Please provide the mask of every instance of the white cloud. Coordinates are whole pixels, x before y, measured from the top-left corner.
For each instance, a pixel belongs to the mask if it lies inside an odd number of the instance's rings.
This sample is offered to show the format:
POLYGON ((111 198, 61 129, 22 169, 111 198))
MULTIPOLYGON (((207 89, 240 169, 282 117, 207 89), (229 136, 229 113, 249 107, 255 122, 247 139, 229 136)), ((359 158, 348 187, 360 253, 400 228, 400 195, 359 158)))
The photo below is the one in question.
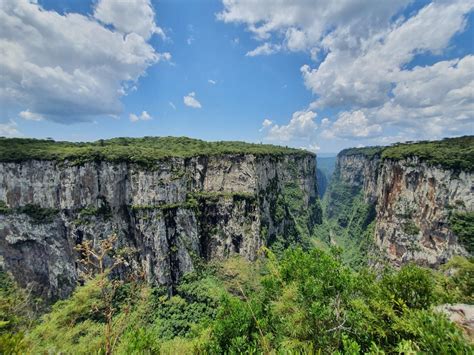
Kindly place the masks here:
POLYGON ((148 111, 144 111, 139 115, 133 114, 133 113, 129 115, 129 118, 131 122, 143 121, 147 121, 152 119, 152 117, 146 112, 148 111))
POLYGON ((272 121, 269 119, 264 119, 263 123, 262 121, 262 126, 259 131, 263 131, 269 127, 273 125, 273 121, 272 121))
POLYGON ((195 40, 193 36, 189 36, 186 41, 188 45, 191 45, 194 40, 195 40))
POLYGON ((416 54, 427 52, 437 53, 447 46, 452 36, 463 29, 465 25, 465 14, 472 8, 472 4, 455 1, 429 4, 418 13, 404 22, 400 22, 391 27, 381 30, 373 35, 366 38, 359 38, 360 45, 355 49, 346 42, 350 39, 346 33, 337 30, 328 35, 324 40, 324 44, 329 53, 317 68, 311 69, 309 65, 304 65, 301 69, 306 86, 319 96, 313 107, 320 107, 354 105, 360 107, 372 107, 380 105, 388 100, 392 86, 402 78, 404 73, 403 66, 411 61, 416 54))
POLYGON ((97 19, 106 24, 113 25, 116 30, 124 34, 135 33, 141 36, 146 40, 150 38, 153 34, 157 34, 165 39, 165 35, 162 29, 156 26, 154 19, 155 14, 152 6, 149 0, 100 0, 95 7, 94 16, 97 19))
POLYGON ((173 102, 169 102, 169 104, 175 111, 176 109, 176 107, 173 102))
POLYGON ((5 123, 0 123, 0 136, 11 137, 17 136, 21 136, 21 134, 17 129, 17 123, 11 120, 9 122, 5 123))
POLYGON ((258 47, 253 50, 246 53, 246 56, 255 57, 253 56, 265 55, 269 55, 277 52, 282 48, 278 45, 274 45, 269 43, 264 43, 264 44, 258 47))
POLYGON ((360 35, 368 33, 375 28, 379 28, 387 24, 392 16, 412 0, 393 0, 389 1, 371 0, 362 0, 356 2, 352 0, 330 1, 322 0, 280 0, 276 1, 266 0, 223 0, 224 10, 216 16, 219 20, 229 23, 244 23, 258 40, 269 40, 272 36, 289 50, 308 50, 312 47, 318 47, 324 35, 331 29, 337 27, 344 27, 349 34, 360 35))
POLYGON ((217 82, 215 80, 209 79, 208 82, 209 83, 213 85, 215 85, 217 82))
POLYGON ((41 121, 45 118, 41 115, 36 113, 34 113, 28 110, 27 110, 20 112, 19 115, 22 118, 26 120, 39 121, 41 121))
POLYGON ((380 125, 371 123, 362 111, 358 110, 357 111, 347 112, 342 112, 334 123, 322 133, 323 137, 328 138, 336 137, 345 138, 365 138, 377 136, 382 132, 382 128, 380 125))
POLYGON ((315 144, 309 144, 308 146, 301 148, 304 149, 308 150, 312 152, 316 152, 320 150, 321 149, 320 146, 319 146, 315 144))
POLYGON ((183 101, 186 106, 194 108, 200 108, 202 107, 200 102, 195 98, 195 92, 191 92, 186 96, 184 96, 183 101))
POLYGON ((271 54, 283 50, 308 52, 314 62, 301 67, 304 84, 318 97, 308 108, 316 111, 329 108, 336 112, 336 123, 324 118, 321 123, 322 137, 338 137, 376 140, 383 130, 391 131, 391 137, 432 138, 474 132, 474 81, 473 56, 469 55, 448 61, 440 61, 435 57, 431 57, 432 63, 423 67, 410 68, 411 61, 419 54, 440 55, 450 46, 453 36, 467 29, 467 14, 474 9, 474 0, 433 1, 408 15, 402 15, 402 11, 412 0, 396 0, 390 1, 368 0, 354 1, 350 0, 332 1, 280 0, 276 1, 254 0, 223 0, 224 10, 217 16, 221 21, 244 24, 257 41, 264 41, 252 54, 271 54), (351 128, 349 122, 357 122, 360 126, 351 128))
POLYGON ((317 124, 315 123, 316 113, 312 111, 298 111, 293 114, 288 125, 278 125, 276 124, 272 125, 272 121, 263 123, 270 127, 266 139, 274 141, 285 142, 297 139, 309 140, 314 137, 317 129, 317 124))
POLYGON ((262 127, 265 128, 266 128, 272 125, 273 123, 274 122, 268 119, 264 119, 264 121, 262 123, 262 127))
POLYGON ((0 4, 0 21, 2 28, 0 35, 0 105, 13 110, 17 109, 28 112, 27 116, 40 115, 46 119, 64 123, 72 123, 77 121, 92 120, 94 116, 105 115, 119 115, 122 110, 121 97, 134 87, 139 77, 145 74, 147 68, 158 61, 171 59, 169 53, 158 54, 146 40, 154 33, 161 33, 153 19, 154 13, 148 1, 123 1, 99 0, 92 16, 84 16, 76 13, 60 14, 54 11, 46 11, 37 3, 24 0, 2 0, 0 4), (111 24, 113 29, 103 25, 101 22, 111 24))

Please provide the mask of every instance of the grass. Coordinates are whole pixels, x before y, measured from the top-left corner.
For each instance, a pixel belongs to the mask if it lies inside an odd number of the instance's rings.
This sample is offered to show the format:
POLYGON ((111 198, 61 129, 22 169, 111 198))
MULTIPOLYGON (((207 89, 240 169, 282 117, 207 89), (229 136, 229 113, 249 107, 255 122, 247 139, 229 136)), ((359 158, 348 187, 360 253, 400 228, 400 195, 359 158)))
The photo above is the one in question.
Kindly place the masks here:
POLYGON ((92 142, 71 142, 47 140, 14 138, 0 138, 0 162, 19 162, 29 160, 49 160, 68 161, 78 164, 93 161, 131 162, 146 165, 151 165, 158 160, 174 157, 189 158, 187 157, 232 154, 246 154, 279 156, 288 154, 301 156, 314 155, 304 150, 265 144, 255 144, 233 141, 208 142, 184 137, 154 137, 132 138, 117 138, 92 142))

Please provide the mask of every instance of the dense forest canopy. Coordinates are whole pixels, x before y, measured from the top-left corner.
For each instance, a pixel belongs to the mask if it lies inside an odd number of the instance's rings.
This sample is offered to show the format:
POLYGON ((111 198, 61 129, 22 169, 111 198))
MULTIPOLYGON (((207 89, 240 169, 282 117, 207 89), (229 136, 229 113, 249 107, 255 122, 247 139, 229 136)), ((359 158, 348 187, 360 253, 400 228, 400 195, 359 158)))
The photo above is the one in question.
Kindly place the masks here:
POLYGON ((391 146, 384 147, 380 146, 357 148, 350 148, 343 150, 339 153, 340 156, 344 155, 348 156, 353 155, 363 155, 369 158, 379 155, 382 159, 401 160, 416 156, 420 160, 432 165, 455 170, 474 171, 474 136, 464 136, 457 138, 447 138, 437 141, 427 141, 398 143, 391 146))
POLYGON ((202 140, 183 137, 154 137, 132 138, 116 138, 91 142, 70 142, 47 140, 12 138, 0 138, 0 161, 6 161, 16 162, 33 159, 42 160, 68 160, 74 162, 98 161, 102 160, 111 161, 121 161, 148 164, 160 159, 174 157, 187 157, 229 154, 247 154, 276 156, 286 154, 303 155, 314 155, 310 152, 303 150, 267 144, 256 144, 234 141, 227 141, 207 142, 202 140))

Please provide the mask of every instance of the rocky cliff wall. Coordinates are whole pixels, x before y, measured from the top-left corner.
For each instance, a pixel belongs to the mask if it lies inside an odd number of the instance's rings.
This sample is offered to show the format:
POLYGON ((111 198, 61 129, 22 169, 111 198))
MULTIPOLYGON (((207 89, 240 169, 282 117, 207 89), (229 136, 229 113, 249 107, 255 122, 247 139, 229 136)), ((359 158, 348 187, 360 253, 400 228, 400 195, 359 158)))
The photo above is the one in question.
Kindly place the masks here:
POLYGON ((458 172, 428 165, 420 161, 417 157, 399 161, 385 160, 381 168, 377 183, 377 210, 375 239, 376 243, 386 254, 391 261, 398 265, 411 261, 430 266, 436 266, 447 261, 454 255, 468 255, 466 248, 453 231, 450 217, 455 213, 464 213, 474 211, 474 175, 463 171, 458 172))
POLYGON ((342 154, 338 156, 336 164, 336 173, 340 182, 347 185, 353 187, 362 191, 366 202, 374 203, 377 198, 377 181, 381 159, 379 154, 371 156, 367 156, 363 154, 356 154, 346 155, 342 154))
MULTIPOLYGON (((425 163, 415 156, 400 160, 382 159, 381 155, 382 149, 377 147, 378 151, 374 154, 365 154, 363 148, 359 154, 355 148, 348 155, 343 151, 338 158, 333 185, 339 183, 346 196, 346 205, 359 193, 363 194, 366 203, 374 205, 376 209, 375 244, 385 257, 396 266, 412 261, 433 267, 445 262, 454 255, 469 255, 466 241, 454 232, 452 218, 454 214, 466 215, 474 211, 474 175, 470 172, 451 169, 425 163)), ((327 207, 331 207, 332 202, 330 200, 327 207)), ((471 244, 474 236, 470 236, 471 244)))
POLYGON ((118 235, 117 248, 129 247, 136 251, 129 266, 144 269, 148 281, 171 286, 185 273, 193 269, 196 258, 206 259, 223 258, 237 253, 251 260, 256 259, 259 248, 296 223, 284 198, 286 186, 296 187, 300 193, 301 208, 311 213, 304 228, 308 228, 320 218, 317 210, 310 208, 317 199, 315 158, 310 154, 264 155, 242 154, 228 154, 216 156, 199 156, 188 158, 168 158, 157 161, 152 167, 146 168, 133 163, 100 161, 75 164, 69 162, 32 160, 0 163, 0 266, 12 273, 22 286, 31 286, 38 294, 50 299, 65 297, 74 289, 78 279, 77 255, 73 246, 86 240, 93 240, 95 244, 112 233, 118 235), (276 215, 277 206, 284 211, 284 216, 276 215))

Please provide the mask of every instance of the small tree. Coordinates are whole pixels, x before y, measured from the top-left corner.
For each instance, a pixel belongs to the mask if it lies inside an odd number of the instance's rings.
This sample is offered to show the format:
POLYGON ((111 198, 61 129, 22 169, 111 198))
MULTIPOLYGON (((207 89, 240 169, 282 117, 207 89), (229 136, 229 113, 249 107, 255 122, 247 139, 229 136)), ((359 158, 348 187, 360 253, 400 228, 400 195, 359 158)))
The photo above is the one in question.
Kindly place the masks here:
MULTIPOLYGON (((123 284, 123 280, 110 278, 112 271, 121 266, 127 265, 126 256, 132 254, 133 250, 129 248, 123 249, 118 252, 115 246, 117 239, 116 233, 101 241, 96 247, 89 239, 78 245, 74 249, 80 253, 79 263, 82 265, 80 272, 82 278, 87 281, 97 279, 97 284, 100 289, 100 296, 103 306, 99 308, 96 304, 94 311, 101 314, 105 320, 104 338, 106 354, 112 354, 114 347, 123 327, 120 320, 114 322, 114 316, 117 310, 114 304, 114 299, 118 290, 123 284)), ((130 273, 131 277, 138 279, 144 276, 140 273, 130 273)), ((129 311, 129 306, 123 311, 127 314, 129 311)))

